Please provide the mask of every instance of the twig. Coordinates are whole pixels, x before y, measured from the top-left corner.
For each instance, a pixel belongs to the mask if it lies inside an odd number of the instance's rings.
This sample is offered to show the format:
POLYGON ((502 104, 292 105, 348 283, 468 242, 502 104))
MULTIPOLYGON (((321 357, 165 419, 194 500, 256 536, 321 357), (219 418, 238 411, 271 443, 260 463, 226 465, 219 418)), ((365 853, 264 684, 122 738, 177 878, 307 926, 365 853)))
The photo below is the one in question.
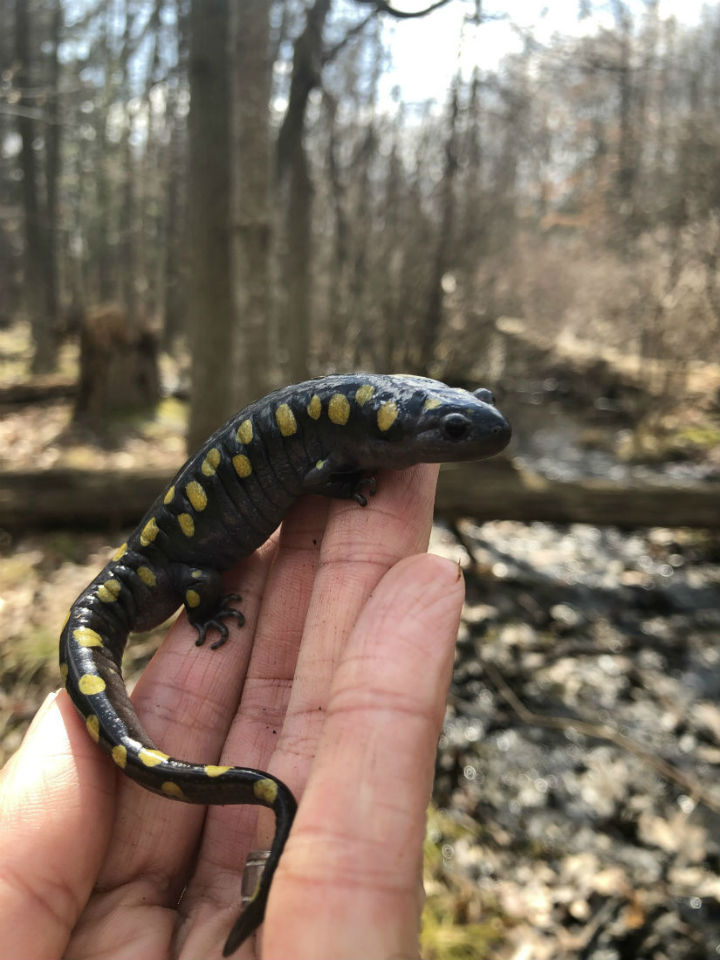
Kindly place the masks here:
POLYGON ((372 5, 378 13, 384 13, 399 19, 406 19, 422 17, 447 4, 450 0, 437 0, 425 8, 419 11, 411 12, 399 10, 391 6, 388 0, 356 0, 357 3, 363 3, 372 5))
POLYGON ((574 729, 591 738, 609 741, 633 754, 653 768, 662 776, 682 786, 691 797, 716 813, 720 813, 720 803, 699 784, 674 766, 643 747, 635 741, 606 724, 597 724, 578 719, 542 715, 529 710, 507 684, 500 672, 493 664, 483 661, 483 666, 497 690, 522 721, 526 724, 561 730, 574 729))

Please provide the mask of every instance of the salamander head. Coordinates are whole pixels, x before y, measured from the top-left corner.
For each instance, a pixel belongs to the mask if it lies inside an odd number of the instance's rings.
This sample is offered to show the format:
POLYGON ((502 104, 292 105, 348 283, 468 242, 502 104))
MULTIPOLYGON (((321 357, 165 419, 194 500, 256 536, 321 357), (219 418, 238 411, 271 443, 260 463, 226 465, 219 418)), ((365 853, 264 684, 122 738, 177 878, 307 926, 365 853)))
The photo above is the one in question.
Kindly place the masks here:
POLYGON ((364 449, 362 462, 373 462, 378 466, 401 467, 420 462, 436 462, 478 460, 495 455, 505 448, 511 438, 511 426, 495 407, 492 393, 483 387, 472 392, 448 386, 438 381, 421 377, 398 376, 386 378, 391 389, 379 391, 373 405, 377 429, 367 432, 360 442, 364 449))

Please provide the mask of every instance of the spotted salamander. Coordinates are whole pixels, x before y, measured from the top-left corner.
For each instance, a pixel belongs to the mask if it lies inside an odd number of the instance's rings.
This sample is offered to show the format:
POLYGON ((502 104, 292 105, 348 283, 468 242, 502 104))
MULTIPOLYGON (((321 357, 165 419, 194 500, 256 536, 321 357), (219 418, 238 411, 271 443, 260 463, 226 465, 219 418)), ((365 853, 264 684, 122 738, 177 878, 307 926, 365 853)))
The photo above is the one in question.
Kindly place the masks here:
POLYGON ((222 953, 227 957, 261 924, 271 881, 297 809, 292 792, 273 775, 252 768, 187 762, 162 753, 144 730, 129 699, 121 674, 121 660, 129 631, 149 629, 166 619, 182 602, 201 646, 210 630, 217 634, 213 649, 226 642, 230 617, 243 624, 243 614, 232 604, 240 597, 222 594, 221 573, 261 545, 275 529, 292 503, 305 492, 355 500, 365 507, 378 468, 401 468, 418 463, 481 459, 501 451, 510 439, 510 428, 488 390, 464 391, 430 379, 409 376, 333 375, 284 388, 256 402, 228 420, 181 469, 148 510, 135 531, 73 604, 60 637, 60 666, 70 695, 84 720, 88 731, 124 773, 146 788, 171 799, 204 804, 257 804, 273 809, 277 823, 271 851, 255 894, 232 928, 222 953))

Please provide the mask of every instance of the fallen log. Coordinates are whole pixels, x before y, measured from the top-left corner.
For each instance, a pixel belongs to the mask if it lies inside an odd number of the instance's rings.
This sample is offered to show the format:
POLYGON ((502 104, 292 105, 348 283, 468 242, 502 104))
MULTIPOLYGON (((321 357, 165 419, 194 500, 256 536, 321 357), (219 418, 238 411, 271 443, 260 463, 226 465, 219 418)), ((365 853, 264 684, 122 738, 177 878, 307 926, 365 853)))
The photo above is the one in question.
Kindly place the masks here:
POLYGON ((0 474, 0 528, 13 531, 48 528, 91 528, 114 529, 135 525, 170 478, 167 470, 87 470, 67 468, 54 468, 42 471, 13 471, 0 474))
MULTIPOLYGON (((705 483, 688 486, 641 483, 616 483, 595 479, 556 481, 517 467, 510 461, 500 458, 486 463, 445 465, 441 473, 437 499, 437 513, 447 517, 467 516, 480 520, 504 519, 566 523, 582 522, 599 526, 612 525, 625 528, 656 526, 720 529, 720 484, 705 483)), ((40 472, 11 472, 0 474, 0 527, 12 531, 57 527, 116 529, 136 524, 169 479, 170 470, 90 471, 71 469, 54 469, 40 472)))
POLYGON ((46 377, 24 382, 0 385, 0 406, 13 406, 47 402, 68 399, 74 397, 77 391, 77 385, 74 379, 58 377, 46 377))
POLYGON ((438 513, 449 517, 468 516, 478 520, 505 519, 527 522, 540 521, 555 523, 586 523, 597 526, 615 526, 628 529, 654 526, 720 529, 720 483, 701 483, 686 485, 633 481, 613 482, 595 478, 562 481, 551 479, 526 469, 515 468, 503 471, 501 460, 482 464, 448 464, 442 469, 435 508, 438 513))

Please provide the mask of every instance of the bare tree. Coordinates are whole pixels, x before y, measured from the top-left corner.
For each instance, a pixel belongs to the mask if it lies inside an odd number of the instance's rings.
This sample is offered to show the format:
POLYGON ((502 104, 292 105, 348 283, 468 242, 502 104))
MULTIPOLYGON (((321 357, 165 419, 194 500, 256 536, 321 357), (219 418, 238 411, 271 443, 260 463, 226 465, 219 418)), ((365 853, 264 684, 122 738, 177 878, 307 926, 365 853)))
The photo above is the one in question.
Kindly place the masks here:
POLYGON ((122 153, 122 198, 119 208, 119 284, 121 292, 121 301, 127 313, 128 320, 131 326, 137 326, 138 312, 136 289, 138 277, 135 236, 136 214, 135 203, 136 181, 135 164, 132 147, 134 121, 130 106, 133 99, 130 75, 131 58, 134 42, 134 32, 136 15, 135 0, 124 0, 124 25, 119 67, 121 72, 120 96, 124 106, 121 149, 122 153))
POLYGON ((306 15, 305 26, 295 42, 288 104, 277 139, 277 178, 284 197, 285 209, 283 262, 284 296, 282 319, 284 334, 282 338, 287 350, 287 366, 292 380, 304 380, 309 375, 308 360, 312 249, 312 204, 313 188, 304 139, 305 118, 310 94, 320 83, 323 58, 323 28, 333 0, 315 0, 306 15))
POLYGON ((236 404, 240 406, 268 392, 273 371, 270 363, 269 334, 270 311, 269 282, 271 154, 269 112, 272 65, 270 61, 270 3, 266 0, 247 0, 232 7, 231 28, 233 49, 232 70, 232 231, 233 297, 238 319, 239 381, 236 404))
POLYGON ((228 0, 192 0, 190 10, 190 80, 191 98, 189 120, 189 190, 188 207, 190 246, 190 337, 192 361, 192 399, 188 438, 189 449, 195 449, 233 410, 233 372, 231 359, 233 354, 232 287, 230 275, 229 199, 230 195, 230 76, 228 56, 229 14, 228 0))
POLYGON ((452 260, 456 213, 455 186, 458 170, 458 151, 459 77, 456 76, 451 87, 444 147, 445 154, 443 171, 440 183, 440 218, 439 227, 435 240, 435 249, 426 310, 422 325, 419 362, 421 370, 427 374, 432 370, 435 349, 443 321, 443 279, 452 260))
POLYGON ((56 301, 54 275, 48 275, 47 269, 51 255, 48 250, 51 237, 48 230, 47 205, 41 194, 37 152, 35 148, 37 105, 32 95, 33 77, 31 54, 33 46, 29 0, 15 0, 15 54, 17 69, 14 80, 20 91, 18 103, 17 124, 22 143, 21 152, 22 188, 24 215, 25 261, 25 300, 32 328, 34 348, 32 370, 36 373, 49 372, 55 365, 55 344, 56 301))
POLYGON ((166 349, 172 350, 186 327, 187 316, 184 277, 182 267, 187 238, 187 212, 185 198, 187 151, 184 119, 180 114, 180 95, 184 76, 187 70, 188 48, 187 22, 188 14, 184 0, 175 0, 175 14, 178 25, 175 38, 175 62, 168 77, 165 118, 165 124, 168 131, 167 164, 167 175, 165 191, 162 284, 163 342, 166 349))
POLYGON ((61 142, 62 120, 60 108, 60 66, 59 51, 63 27, 63 9, 61 0, 53 0, 50 10, 50 19, 48 67, 48 90, 45 111, 45 174, 47 235, 46 242, 46 261, 45 266, 48 321, 54 335, 57 335, 60 322, 60 285, 58 261, 59 217, 59 182, 61 171, 61 142))

